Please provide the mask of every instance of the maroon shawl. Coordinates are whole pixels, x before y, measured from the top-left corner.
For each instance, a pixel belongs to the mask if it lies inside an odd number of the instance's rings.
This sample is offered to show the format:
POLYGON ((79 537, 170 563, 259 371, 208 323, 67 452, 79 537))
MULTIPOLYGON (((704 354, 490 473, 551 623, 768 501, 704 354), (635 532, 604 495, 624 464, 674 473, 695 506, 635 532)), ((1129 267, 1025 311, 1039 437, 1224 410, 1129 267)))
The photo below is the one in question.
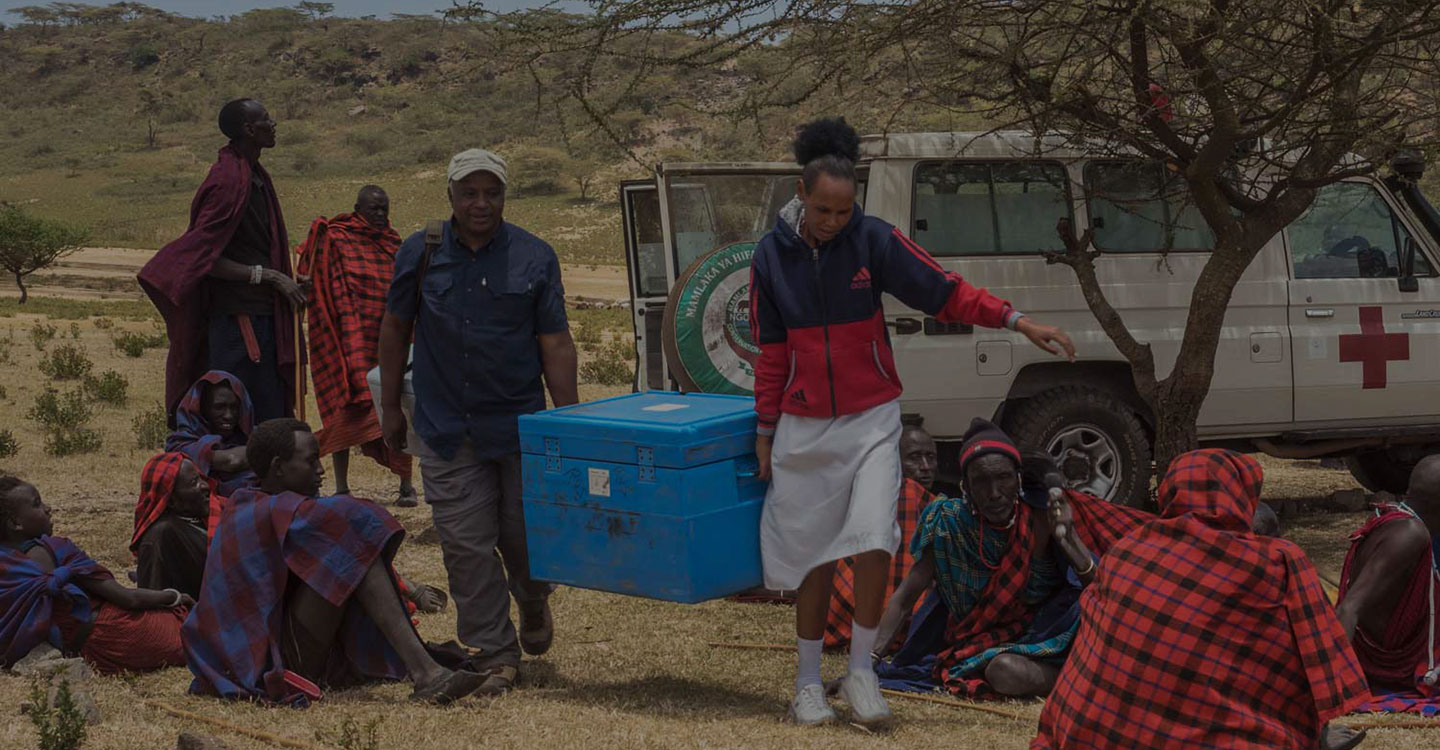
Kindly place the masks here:
MULTIPOLYGON (((289 276, 291 269, 288 240, 278 200, 268 173, 257 163, 249 163, 232 143, 220 149, 218 157, 192 201, 190 224, 184 235, 159 250, 138 274, 138 282, 165 319, 170 343, 166 366, 166 409, 170 416, 189 387, 207 370, 207 340, 210 303, 206 279, 240 223, 248 198, 253 169, 258 171, 270 194, 271 234, 271 267, 289 276)), ((278 294, 275 298, 276 357, 286 384, 286 411, 293 409, 297 350, 292 309, 278 294)))

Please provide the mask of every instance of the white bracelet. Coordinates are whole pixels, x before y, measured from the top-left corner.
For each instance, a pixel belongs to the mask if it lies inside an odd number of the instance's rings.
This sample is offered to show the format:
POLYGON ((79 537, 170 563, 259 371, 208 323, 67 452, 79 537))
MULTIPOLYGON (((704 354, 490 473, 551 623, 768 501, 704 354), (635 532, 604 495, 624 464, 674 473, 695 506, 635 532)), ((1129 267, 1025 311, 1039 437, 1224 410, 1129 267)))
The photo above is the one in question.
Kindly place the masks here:
POLYGON ((176 589, 168 588, 162 591, 172 593, 174 596, 173 602, 166 607, 172 609, 181 605, 183 597, 182 593, 176 589))
POLYGON ((248 282, 252 285, 258 285, 262 283, 264 267, 258 264, 251 267, 250 281, 248 282))

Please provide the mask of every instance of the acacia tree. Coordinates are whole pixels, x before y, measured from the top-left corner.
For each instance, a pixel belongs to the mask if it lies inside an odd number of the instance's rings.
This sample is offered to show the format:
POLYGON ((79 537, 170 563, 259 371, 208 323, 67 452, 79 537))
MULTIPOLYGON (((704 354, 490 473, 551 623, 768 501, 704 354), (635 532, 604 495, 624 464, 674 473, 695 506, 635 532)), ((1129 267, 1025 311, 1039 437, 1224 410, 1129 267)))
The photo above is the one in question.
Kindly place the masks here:
POLYGON ((599 120, 657 69, 677 69, 732 74, 743 61, 757 59, 725 105, 740 113, 790 111, 823 98, 833 102, 863 102, 891 115, 877 123, 882 129, 917 109, 978 115, 1003 127, 1023 127, 1094 154, 1162 161, 1179 178, 1214 237, 1214 247, 1197 279, 1176 361, 1167 371, 1113 308, 1102 286, 1105 262, 1089 230, 1060 225, 1067 251, 1049 257, 1072 268, 1090 310, 1130 365, 1136 389, 1154 418, 1156 467, 1163 470, 1174 456, 1197 446, 1196 421, 1212 379, 1225 313, 1237 282, 1265 243, 1308 208, 1319 188, 1350 176, 1376 172, 1400 147, 1434 147, 1440 2, 1416 0, 1276 0, 1259 4, 1220 0, 917 0, 899 3, 832 0, 634 0, 592 3, 593 16, 507 15, 488 17, 517 61, 569 55, 579 63, 567 93, 599 120))
POLYGON ((81 248, 88 239, 88 232, 81 228, 32 216, 15 206, 0 205, 0 267, 13 276, 21 294, 19 303, 24 304, 29 299, 24 277, 48 267, 60 258, 81 248))

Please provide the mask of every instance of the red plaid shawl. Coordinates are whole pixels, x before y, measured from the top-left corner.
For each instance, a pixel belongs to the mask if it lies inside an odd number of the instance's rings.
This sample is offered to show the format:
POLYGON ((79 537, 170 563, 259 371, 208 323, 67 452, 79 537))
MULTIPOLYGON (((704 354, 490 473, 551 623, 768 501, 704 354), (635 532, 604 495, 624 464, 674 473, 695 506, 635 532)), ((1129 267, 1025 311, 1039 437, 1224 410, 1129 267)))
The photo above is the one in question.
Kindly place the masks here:
MULTIPOLYGON (((142 471, 140 497, 135 510, 135 524, 130 549, 133 553, 137 552, 141 539, 150 526, 164 514, 182 463, 190 458, 186 455, 178 452, 170 452, 155 456, 147 463, 142 471)), ((212 540, 223 508, 224 498, 215 493, 216 479, 205 477, 211 489, 206 527, 208 535, 212 540)))
MULTIPOLYGON (((892 557, 891 574, 885 594, 887 601, 914 565, 910 544, 921 512, 935 496, 914 480, 906 478, 903 483, 897 508, 897 521, 901 530, 901 550, 892 557)), ((854 613, 854 601, 852 557, 846 557, 837 564, 824 639, 826 649, 844 648, 849 644, 854 613)))
MULTIPOLYGON (((1013 535, 996 569, 991 573, 980 598, 980 603, 959 619, 952 613, 946 631, 947 648, 939 654, 934 676, 952 693, 973 698, 994 695, 984 679, 955 677, 950 673, 953 666, 989 649, 1016 641, 1025 634, 1034 616, 1034 607, 1026 604, 1023 597, 1031 570, 1031 563, 1039 545, 1050 543, 1034 528, 1039 511, 1022 502, 1017 505, 1015 524, 1011 527, 1013 535)), ((1148 513, 1107 502, 1079 492, 1066 491, 1074 516, 1074 530, 1093 554, 1103 555, 1121 538, 1151 518, 1148 513)))
MULTIPOLYGON (((342 214, 331 219, 316 218, 305 241, 299 247, 299 273, 313 276, 313 296, 308 310, 310 362, 323 428, 316 434, 322 453, 327 454, 380 440, 382 434, 366 379, 367 374, 378 362, 378 337, 396 254, 402 239, 391 227, 377 227, 356 214, 342 214)), ((411 464, 409 455, 385 451, 382 446, 371 446, 365 453, 401 476, 409 476, 411 464)))
POLYGON ((1210 449, 1179 456, 1160 486, 1159 501, 1163 515, 1116 544, 1100 563, 1095 582, 1082 594, 1080 630, 1068 661, 1044 709, 1032 748, 1315 748, 1323 724, 1370 699, 1365 680, 1312 565, 1297 546, 1288 541, 1254 536, 1249 527, 1264 476, 1255 460, 1232 452, 1210 449))
MULTIPOLYGON (((1439 698, 1434 687, 1427 685, 1421 679, 1430 666, 1426 651, 1429 647, 1427 630, 1430 626, 1429 607, 1430 588, 1433 584, 1433 548, 1428 546, 1419 557, 1383 634, 1370 634, 1358 629, 1353 645, 1367 677, 1375 687, 1404 687, 1409 690, 1399 696, 1410 702, 1405 708, 1419 710, 1426 705, 1433 706, 1439 698)), ((1393 504, 1376 505, 1376 515, 1350 536, 1351 546, 1345 561, 1340 584, 1340 600, 1343 600, 1352 580, 1352 569, 1357 551, 1365 539, 1385 525, 1414 518, 1412 514, 1393 504)))

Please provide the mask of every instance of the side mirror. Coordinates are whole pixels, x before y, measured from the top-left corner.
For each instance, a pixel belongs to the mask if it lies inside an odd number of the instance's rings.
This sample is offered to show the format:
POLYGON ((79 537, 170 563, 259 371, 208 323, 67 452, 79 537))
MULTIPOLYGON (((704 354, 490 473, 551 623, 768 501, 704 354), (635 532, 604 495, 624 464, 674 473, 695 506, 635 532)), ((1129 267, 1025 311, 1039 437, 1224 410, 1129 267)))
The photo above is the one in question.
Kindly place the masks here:
POLYGON ((1417 293, 1419 289, 1418 281, 1415 275, 1415 262, 1417 249, 1413 238, 1407 237, 1398 255, 1398 284, 1399 292, 1417 293))

